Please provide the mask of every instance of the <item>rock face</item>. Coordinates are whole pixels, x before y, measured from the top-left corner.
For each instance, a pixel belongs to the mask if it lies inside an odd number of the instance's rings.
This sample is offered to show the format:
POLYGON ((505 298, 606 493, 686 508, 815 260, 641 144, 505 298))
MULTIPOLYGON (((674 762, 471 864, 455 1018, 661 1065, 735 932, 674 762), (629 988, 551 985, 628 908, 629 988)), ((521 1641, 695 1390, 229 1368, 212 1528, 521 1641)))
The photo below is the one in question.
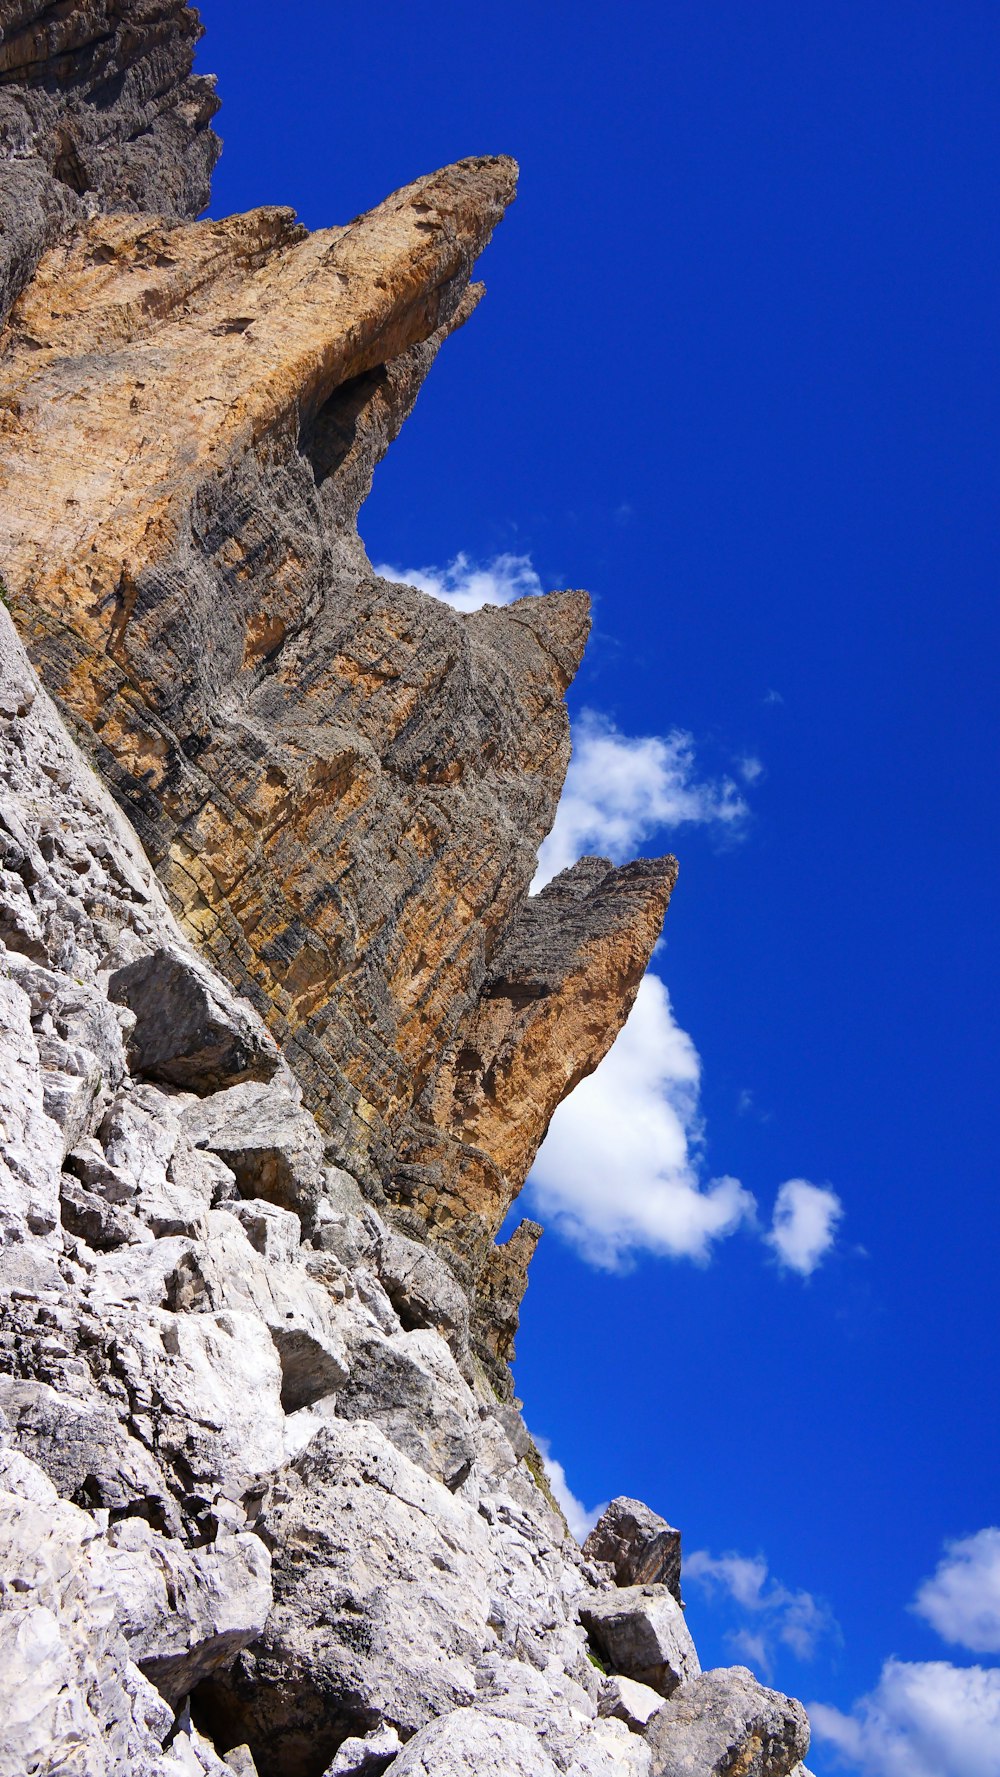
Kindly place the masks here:
POLYGON ((45 255, 12 313, 0 375, 0 553, 13 608, 32 657, 129 814, 186 929, 264 1016, 343 1163, 399 1208, 409 1227, 446 1242, 474 1281, 559 1100, 602 1057, 627 1013, 658 932, 676 871, 672 861, 615 869, 586 860, 534 901, 526 900, 539 842, 551 825, 569 754, 564 692, 578 664, 590 621, 585 595, 567 592, 462 616, 419 592, 375 579, 358 541, 354 521, 377 459, 399 427, 443 338, 471 312, 470 269, 515 191, 513 162, 468 160, 409 186, 348 227, 307 236, 284 210, 180 226, 146 216, 98 215, 45 255))
POLYGON ((629 1011, 675 880, 673 859, 613 867, 589 857, 529 898, 537 845, 551 824, 569 753, 564 695, 587 637, 587 598, 567 592, 462 617, 415 590, 376 579, 355 533, 356 512, 442 341, 475 307, 470 268, 513 194, 513 163, 472 159, 418 181, 351 225, 308 236, 285 210, 199 223, 214 155, 212 84, 190 74, 198 17, 170 0, 0 0, 0 349, 0 1777, 73 1771, 79 1777, 360 1777, 364 1774, 785 1777, 807 1748, 800 1711, 739 1672, 701 1675, 679 1604, 679 1534, 636 1501, 617 1499, 582 1552, 565 1530, 510 1392, 513 1339, 537 1224, 494 1242, 557 1103, 603 1056, 629 1011))
POLYGON ((144 210, 194 218, 209 202, 209 179, 221 145, 208 126, 218 107, 213 81, 191 74, 194 49, 202 30, 195 10, 174 0, 81 0, 77 4, 53 6, 48 0, 6 0, 0 11, 0 153, 5 163, 0 198, 0 323, 46 249, 71 225, 96 210, 144 210))

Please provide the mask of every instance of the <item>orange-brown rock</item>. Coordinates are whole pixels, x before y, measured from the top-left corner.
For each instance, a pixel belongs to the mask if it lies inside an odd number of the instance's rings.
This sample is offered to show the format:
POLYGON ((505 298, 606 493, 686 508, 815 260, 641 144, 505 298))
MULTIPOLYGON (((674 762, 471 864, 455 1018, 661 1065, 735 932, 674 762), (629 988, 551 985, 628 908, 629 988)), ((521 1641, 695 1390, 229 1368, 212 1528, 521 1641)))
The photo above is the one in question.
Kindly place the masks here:
POLYGON ((559 1100, 603 1055, 627 1014, 674 881, 672 861, 617 870, 589 859, 529 901, 537 847, 551 825, 570 750, 564 699, 590 625, 587 596, 572 591, 461 615, 416 590, 377 579, 357 537, 355 520, 378 460, 404 420, 441 342, 475 307, 471 268, 514 193, 515 165, 502 158, 468 160, 411 184, 355 223, 309 235, 282 209, 184 225, 142 215, 98 215, 46 254, 12 312, 0 360, 0 564, 31 656, 131 817, 185 927, 265 1016, 329 1134, 333 1155, 395 1204, 401 1221, 448 1243, 461 1268, 476 1276, 559 1100))

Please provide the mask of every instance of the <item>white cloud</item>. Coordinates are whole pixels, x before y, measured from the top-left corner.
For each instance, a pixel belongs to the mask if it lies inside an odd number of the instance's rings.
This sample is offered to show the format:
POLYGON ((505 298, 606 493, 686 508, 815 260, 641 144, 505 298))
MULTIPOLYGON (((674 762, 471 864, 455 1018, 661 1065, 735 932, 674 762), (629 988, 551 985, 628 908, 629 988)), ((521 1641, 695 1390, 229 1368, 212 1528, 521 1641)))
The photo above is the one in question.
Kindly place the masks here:
POLYGON ((960 1645, 976 1653, 1000 1653, 1000 1528, 988 1527, 969 1537, 949 1542, 934 1575, 920 1587, 913 1608, 948 1642, 960 1645))
POLYGON ((840 1633, 828 1607, 806 1590, 792 1590, 770 1577, 767 1560, 761 1555, 750 1557, 731 1552, 716 1557, 706 1550, 696 1550, 684 1559, 684 1578, 702 1589, 708 1597, 722 1596, 751 1617, 729 1633, 728 1640, 746 1659, 767 1677, 772 1667, 772 1650, 777 1642, 789 1648, 801 1660, 813 1659, 820 1641, 840 1633))
POLYGON ((731 778, 698 779, 692 735, 677 729, 664 736, 625 737, 609 719, 592 710, 585 710, 573 728, 573 754, 553 828, 541 847, 534 891, 584 854, 597 853, 620 863, 630 858, 657 830, 697 823, 735 832, 748 815, 747 805, 731 778))
POLYGON ((698 1108, 700 1061, 690 1037, 675 1022, 665 984, 649 973, 643 978, 631 1015, 611 1050, 593 1075, 581 1082, 555 1113, 528 1183, 539 1214, 571 1241, 588 1261, 604 1269, 621 1269, 639 1251, 705 1260, 713 1243, 754 1217, 754 1199, 735 1178, 719 1178, 701 1188, 693 1159, 701 1135, 698 1108))
POLYGON ((863 1777, 996 1777, 1000 1744, 1000 1669, 959 1668, 946 1662, 904 1662, 892 1659, 885 1663, 876 1689, 858 1701, 849 1715, 819 1702, 808 1705, 815 1735, 831 1744, 863 1777))
POLYGON ((817 1186, 804 1179, 792 1179, 782 1184, 777 1194, 771 1232, 766 1238, 776 1252, 782 1264, 804 1276, 810 1275, 833 1245, 837 1225, 843 1215, 843 1206, 837 1194, 828 1188, 817 1186))
POLYGON ((552 1491, 564 1514, 569 1530, 579 1543, 583 1542, 606 1508, 608 1502, 604 1502, 590 1509, 586 1508, 582 1502, 570 1489, 563 1465, 552 1456, 549 1440, 535 1437, 534 1441, 542 1458, 545 1473, 552 1491))
POLYGON ((505 605, 525 596, 539 596, 544 589, 529 556, 503 552, 484 563, 476 563, 464 552, 460 552, 444 567, 401 568, 386 564, 378 564, 373 571, 381 577, 413 586, 441 600, 459 612, 470 612, 486 604, 505 605))
POLYGON ((757 757, 753 755, 744 755, 737 762, 737 767, 746 784, 752 784, 759 780, 764 772, 763 762, 757 757))

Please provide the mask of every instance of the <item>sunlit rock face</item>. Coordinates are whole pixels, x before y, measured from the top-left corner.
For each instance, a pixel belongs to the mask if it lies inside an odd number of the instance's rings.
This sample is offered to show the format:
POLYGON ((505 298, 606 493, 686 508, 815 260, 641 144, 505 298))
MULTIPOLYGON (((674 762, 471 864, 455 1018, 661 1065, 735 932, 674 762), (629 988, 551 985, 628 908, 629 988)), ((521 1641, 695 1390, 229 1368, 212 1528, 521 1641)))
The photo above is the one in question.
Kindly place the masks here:
POLYGON ((414 589, 377 579, 357 538, 356 516, 377 462, 402 423, 442 341, 476 306, 471 267, 515 193, 515 164, 498 157, 465 161, 413 183, 352 224, 309 235, 282 209, 183 225, 139 214, 95 215, 47 251, 11 312, 0 376, 0 550, 16 617, 36 665, 132 820, 185 928, 267 1020, 331 1141, 333 1154, 410 1226, 448 1244, 467 1277, 476 1278, 560 1099, 602 1057, 628 1012, 673 886, 672 862, 614 871, 591 860, 529 903, 537 847, 551 826, 570 751, 564 695, 588 637, 588 598, 572 591, 461 615, 414 589))
POLYGON ((587 597, 570 591, 465 615, 373 574, 354 527, 358 508, 441 343, 476 305, 470 269, 514 192, 510 160, 472 159, 418 181, 346 227, 308 236, 283 209, 198 223, 215 154, 212 84, 191 74, 197 14, 168 0, 0 0, 0 356, 0 1777, 59 1770, 94 1777, 367 1777, 379 1772, 584 1777, 789 1777, 806 1746, 804 1715, 741 1671, 700 1675, 679 1605, 680 1534, 633 1499, 612 1501, 583 1552, 568 1534, 517 1408, 508 1369, 536 1223, 494 1242, 557 1103, 604 1055, 630 1008, 674 882, 674 861, 579 862, 530 899, 537 846, 551 825, 569 754, 564 695, 587 639, 587 597))

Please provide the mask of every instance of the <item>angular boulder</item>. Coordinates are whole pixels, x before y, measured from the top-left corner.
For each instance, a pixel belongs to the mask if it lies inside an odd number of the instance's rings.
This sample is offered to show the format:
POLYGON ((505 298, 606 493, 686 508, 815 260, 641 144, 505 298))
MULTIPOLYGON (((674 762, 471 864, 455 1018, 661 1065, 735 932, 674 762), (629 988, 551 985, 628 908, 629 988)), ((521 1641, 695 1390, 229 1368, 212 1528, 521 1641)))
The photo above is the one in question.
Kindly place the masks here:
POLYGON ((642 1502, 622 1495, 610 1503, 584 1542, 582 1551, 589 1560, 607 1563, 612 1566, 618 1586, 660 1584, 666 1586, 681 1604, 681 1534, 642 1502))
POLYGON ((762 1685, 746 1667, 712 1669, 682 1686, 650 1720, 645 1733, 653 1754, 652 1777, 790 1777, 809 1749, 809 1722, 802 1704, 762 1685))
POLYGON ((651 1688, 668 1698, 678 1686, 700 1674, 700 1664, 680 1606, 665 1586, 636 1586, 623 1588, 589 1599, 580 1608, 580 1619, 590 1637, 615 1672, 651 1688))
POLYGON ((216 975, 178 948, 163 947, 116 970, 109 979, 109 999, 130 1009, 136 1019, 130 1042, 130 1064, 135 1075, 182 1088, 203 1096, 248 1080, 270 1080, 282 1065, 279 1049, 256 1016, 224 988, 216 975))

